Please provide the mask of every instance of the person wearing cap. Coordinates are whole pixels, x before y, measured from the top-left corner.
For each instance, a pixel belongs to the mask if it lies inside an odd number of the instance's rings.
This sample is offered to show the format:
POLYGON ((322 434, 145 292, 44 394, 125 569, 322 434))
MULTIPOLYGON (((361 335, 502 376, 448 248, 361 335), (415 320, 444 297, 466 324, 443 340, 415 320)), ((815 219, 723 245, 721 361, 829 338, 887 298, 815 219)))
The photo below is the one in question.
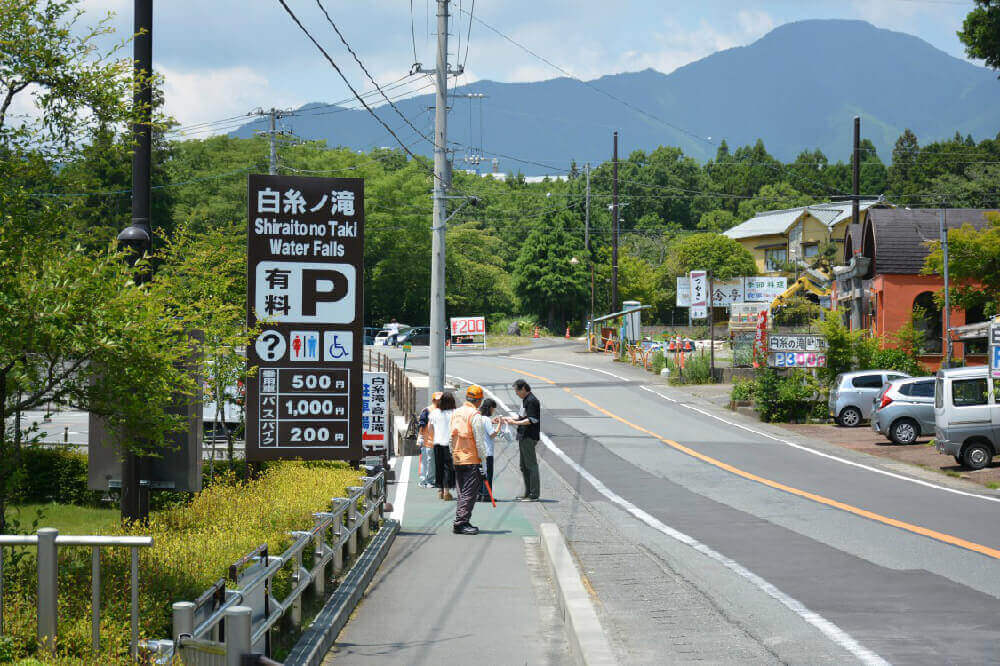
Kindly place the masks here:
POLYGON ((466 392, 466 402, 452 414, 450 426, 450 447, 454 465, 457 489, 456 515, 453 527, 454 534, 473 535, 478 534, 479 529, 470 523, 471 516, 482 481, 481 467, 486 459, 486 454, 481 442, 475 436, 473 423, 483 399, 483 389, 477 385, 470 385, 466 392))
POLYGON ((442 394, 441 392, 434 392, 431 397, 431 404, 423 409, 418 418, 418 445, 420 449, 419 478, 419 488, 431 488, 436 487, 436 469, 434 461, 434 443, 433 436, 429 429, 429 423, 430 413, 437 408, 442 394))

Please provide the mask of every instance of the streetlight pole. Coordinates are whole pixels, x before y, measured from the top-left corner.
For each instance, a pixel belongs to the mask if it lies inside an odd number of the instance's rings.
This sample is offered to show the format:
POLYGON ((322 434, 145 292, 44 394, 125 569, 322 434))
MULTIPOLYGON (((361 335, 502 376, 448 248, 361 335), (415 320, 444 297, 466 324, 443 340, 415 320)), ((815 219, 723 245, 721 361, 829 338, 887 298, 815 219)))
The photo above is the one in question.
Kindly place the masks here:
MULTIPOLYGON (((131 265, 152 248, 150 216, 151 128, 152 92, 151 88, 153 7, 152 0, 134 0, 134 54, 133 77, 134 84, 133 111, 136 117, 133 125, 134 147, 132 170, 132 211, 131 224, 118 235, 117 240, 130 251, 128 259, 131 265)), ((144 520, 148 515, 148 503, 141 495, 142 458, 133 452, 124 451, 121 475, 121 514, 124 521, 144 520)), ((149 279, 148 273, 144 270, 136 273, 135 280, 139 285, 149 279)))
MULTIPOLYGON (((589 162, 585 164, 586 184, 585 211, 585 249, 587 253, 587 259, 590 270, 590 309, 589 313, 590 317, 589 335, 593 337, 594 302, 595 280, 595 269, 591 250, 589 224, 590 226, 590 167, 589 162)), ((588 339, 588 349, 589 347, 589 337, 588 339)))
POLYGON ((619 223, 618 182, 618 134, 616 130, 613 135, 613 182, 612 205, 613 218, 612 223, 612 246, 611 307, 612 312, 618 312, 618 257, 619 223))

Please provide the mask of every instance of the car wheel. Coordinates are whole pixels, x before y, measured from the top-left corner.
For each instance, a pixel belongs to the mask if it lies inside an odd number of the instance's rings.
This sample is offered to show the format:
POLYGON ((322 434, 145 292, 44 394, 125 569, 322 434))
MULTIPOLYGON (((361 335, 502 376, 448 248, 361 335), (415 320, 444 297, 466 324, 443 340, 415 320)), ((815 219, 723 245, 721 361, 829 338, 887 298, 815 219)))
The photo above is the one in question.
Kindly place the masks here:
POLYGON ((907 418, 901 418, 894 422, 890 428, 890 436, 893 442, 900 445, 908 445, 914 443, 918 437, 920 433, 919 425, 911 419, 907 418))
POLYGON ((962 464, 962 460, 961 456, 957 455, 954 455, 953 457, 957 464, 962 464))
POLYGON ((862 412, 856 407, 850 406, 844 408, 840 413, 838 420, 839 424, 845 427, 856 427, 860 425, 862 420, 862 412))
POLYGON ((977 470, 982 469, 990 464, 993 454, 991 447, 987 444, 981 441, 977 441, 967 445, 962 452, 962 464, 972 470, 977 470))

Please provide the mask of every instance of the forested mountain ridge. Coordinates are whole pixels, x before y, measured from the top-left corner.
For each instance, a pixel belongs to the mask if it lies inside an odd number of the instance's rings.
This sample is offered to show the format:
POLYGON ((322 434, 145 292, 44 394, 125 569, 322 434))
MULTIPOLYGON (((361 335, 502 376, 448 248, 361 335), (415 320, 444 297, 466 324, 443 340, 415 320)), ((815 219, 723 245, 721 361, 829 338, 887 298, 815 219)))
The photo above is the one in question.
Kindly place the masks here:
MULTIPOLYGON (((666 74, 651 69, 605 76, 586 83, 564 77, 529 83, 506 83, 484 80, 455 88, 454 93, 483 93, 483 99, 453 98, 449 134, 459 159, 472 148, 484 148, 486 158, 498 157, 500 171, 534 174, 557 173, 571 160, 599 162, 609 157, 611 129, 620 130, 623 154, 664 145, 676 146, 701 162, 713 157, 722 138, 730 145, 747 145, 760 138, 777 159, 791 162, 802 149, 818 149, 833 160, 849 158, 852 116, 860 114, 864 133, 881 155, 888 155, 897 137, 908 127, 925 142, 949 138, 957 131, 978 140, 995 137, 1000 127, 1000 89, 994 72, 950 56, 916 37, 852 20, 809 20, 781 25, 752 44, 721 51, 666 74)), ((314 103, 281 122, 299 136, 360 150, 397 144, 366 111, 314 103)), ((432 93, 396 101, 398 108, 428 137, 432 126, 432 93)), ((432 147, 385 105, 376 109, 416 152, 429 155, 432 147)), ((238 129, 233 136, 246 137, 264 127, 264 118, 238 129)))

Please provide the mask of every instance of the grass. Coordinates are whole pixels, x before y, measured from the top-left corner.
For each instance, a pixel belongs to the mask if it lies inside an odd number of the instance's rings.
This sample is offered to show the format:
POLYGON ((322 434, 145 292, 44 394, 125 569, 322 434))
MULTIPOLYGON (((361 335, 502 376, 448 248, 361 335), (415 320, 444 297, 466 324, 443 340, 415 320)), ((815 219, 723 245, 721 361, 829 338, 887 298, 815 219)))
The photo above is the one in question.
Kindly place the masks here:
POLYGON ((521 346, 532 344, 533 337, 531 335, 519 336, 497 335, 487 335, 487 349, 494 348, 521 346))
POLYGON ((23 529, 28 528, 36 517, 39 517, 38 527, 50 527, 58 529, 61 534, 70 534, 75 535, 108 533, 117 528, 121 514, 117 508, 95 508, 53 503, 33 503, 8 508, 6 514, 8 519, 15 518, 19 520, 23 529))

